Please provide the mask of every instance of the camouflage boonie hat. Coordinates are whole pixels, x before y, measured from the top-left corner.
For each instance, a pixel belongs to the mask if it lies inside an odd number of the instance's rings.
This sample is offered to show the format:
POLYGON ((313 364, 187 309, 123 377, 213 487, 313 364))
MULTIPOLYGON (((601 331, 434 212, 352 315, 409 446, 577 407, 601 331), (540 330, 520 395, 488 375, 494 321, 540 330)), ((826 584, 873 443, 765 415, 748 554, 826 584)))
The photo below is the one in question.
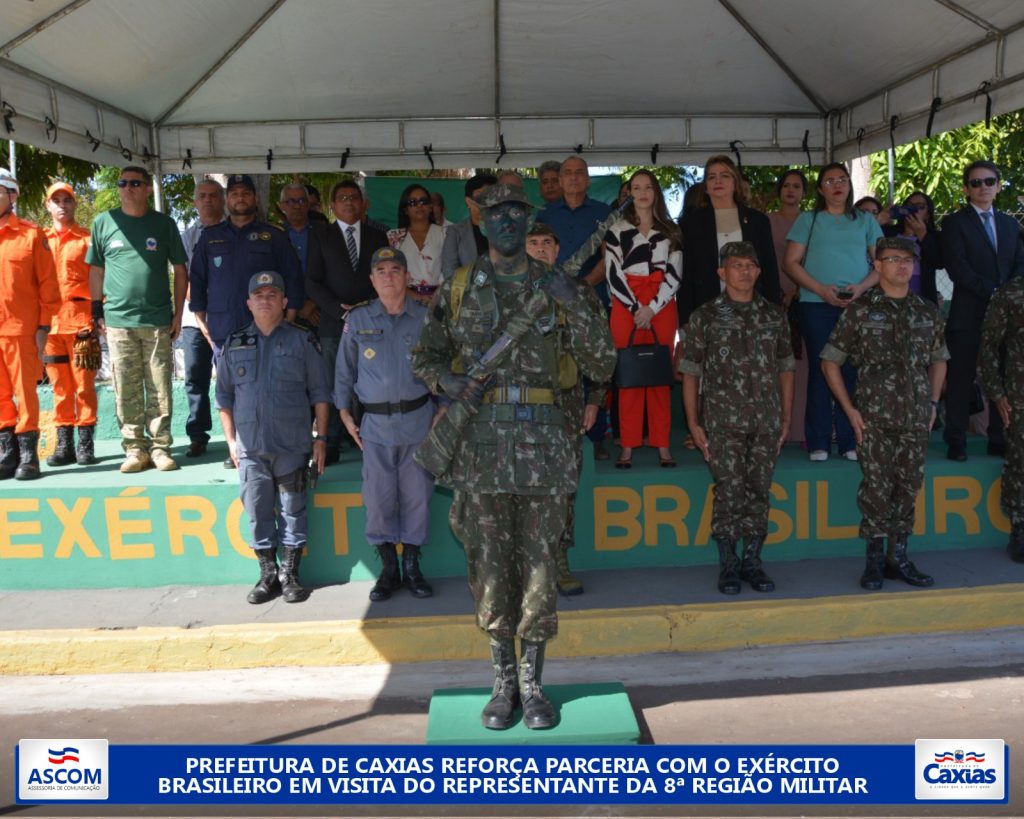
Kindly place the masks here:
POLYGON ((370 266, 372 271, 380 262, 392 262, 400 264, 403 268, 407 269, 407 261, 403 251, 387 247, 376 249, 371 259, 370 266))
POLYGON ((735 241, 726 243, 722 248, 720 252, 720 263, 723 267, 727 259, 736 257, 749 259, 756 265, 760 266, 759 259, 754 245, 748 241, 735 241))
POLYGON ((507 202, 513 202, 532 207, 522 186, 506 183, 492 185, 477 192, 474 198, 481 209, 488 209, 507 202))
POLYGON ((886 250, 898 250, 910 253, 917 259, 920 255, 920 251, 917 241, 901 237, 895 236, 893 237, 882 237, 877 240, 876 245, 876 258, 879 258, 882 252, 886 250))
POLYGON ((250 295, 261 287, 267 286, 275 287, 285 293, 285 284, 282 276, 277 271, 263 271, 255 274, 250 278, 249 283, 248 291, 250 295))

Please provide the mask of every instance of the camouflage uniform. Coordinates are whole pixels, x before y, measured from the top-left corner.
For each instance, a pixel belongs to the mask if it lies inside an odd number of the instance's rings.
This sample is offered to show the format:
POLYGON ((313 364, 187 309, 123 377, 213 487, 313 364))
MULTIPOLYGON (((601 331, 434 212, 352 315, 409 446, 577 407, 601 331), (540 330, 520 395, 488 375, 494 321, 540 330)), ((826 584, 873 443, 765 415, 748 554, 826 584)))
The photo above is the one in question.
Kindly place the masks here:
POLYGON ((978 370, 983 388, 991 403, 1006 397, 1011 407, 1010 423, 1007 429, 1007 447, 1002 475, 1002 507, 1011 520, 1012 532, 1010 551, 1015 560, 1024 561, 1024 278, 1015 278, 996 291, 988 307, 983 325, 978 370), (1005 343, 1005 356, 1001 367, 1000 352, 1005 343))
POLYGON ((763 541, 767 533, 770 488, 781 429, 780 372, 796 370, 786 316, 782 309, 755 292, 751 303, 734 302, 724 293, 694 311, 683 338, 684 357, 679 364, 680 373, 702 379, 701 423, 707 432, 710 453, 709 466, 715 481, 711 536, 718 542, 763 541))
MULTIPOLYGON (((564 311, 563 324, 553 301, 547 314, 536 322, 537 332, 527 334, 497 373, 477 413, 458 443, 451 469, 437 481, 455 490, 449 524, 466 549, 469 583, 476 602, 478 625, 496 639, 509 640, 518 635, 525 640, 543 642, 557 633, 554 548, 565 527, 567 495, 577 488, 578 473, 564 413, 559 406, 559 366, 562 353, 569 353, 583 372, 598 382, 609 379, 614 368, 615 354, 605 319, 583 299, 575 298, 564 311)), ((414 372, 437 392, 440 380, 454 369, 463 371, 498 339, 512 312, 516 312, 548 270, 543 264, 530 258, 525 281, 506 284, 497 281, 490 258, 482 255, 472 268, 456 320, 452 307, 452 278, 443 283, 428 313, 412 361, 414 372)))
POLYGON ((944 321, 935 306, 912 293, 901 299, 890 298, 879 288, 874 288, 844 310, 820 356, 841 366, 849 359, 859 372, 855 401, 864 423, 864 439, 857 449, 863 476, 858 492, 858 504, 862 514, 860 536, 868 540, 884 537, 906 540, 913 528, 915 501, 924 479, 924 463, 932 411, 928 370, 931 364, 950 358, 944 342, 944 321))

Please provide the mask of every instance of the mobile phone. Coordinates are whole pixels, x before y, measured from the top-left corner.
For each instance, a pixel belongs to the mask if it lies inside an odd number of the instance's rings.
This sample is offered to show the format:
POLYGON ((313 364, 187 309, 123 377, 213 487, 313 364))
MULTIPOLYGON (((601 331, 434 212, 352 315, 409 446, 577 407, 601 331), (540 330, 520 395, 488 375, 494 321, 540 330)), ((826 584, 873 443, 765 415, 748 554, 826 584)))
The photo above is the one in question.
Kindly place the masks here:
POLYGON ((911 205, 902 205, 900 206, 894 206, 889 209, 890 217, 894 220, 901 220, 910 215, 916 214, 918 210, 917 206, 911 205))
POLYGON ((837 297, 843 300, 847 300, 852 298, 855 292, 851 289, 845 287, 838 290, 837 293, 837 297))

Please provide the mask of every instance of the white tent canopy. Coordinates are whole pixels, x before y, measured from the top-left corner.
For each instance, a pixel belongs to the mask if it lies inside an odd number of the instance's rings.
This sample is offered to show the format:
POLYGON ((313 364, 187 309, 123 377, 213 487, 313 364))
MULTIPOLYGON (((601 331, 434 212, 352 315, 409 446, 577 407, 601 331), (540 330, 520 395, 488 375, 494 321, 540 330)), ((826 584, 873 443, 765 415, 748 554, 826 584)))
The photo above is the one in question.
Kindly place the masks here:
POLYGON ((896 142, 923 137, 935 99, 934 132, 984 118, 987 92, 993 114, 1024 108, 1024 3, 1012 0, 389 0, 4 0, 0 17, 0 97, 16 140, 104 163, 140 162, 177 172, 190 157, 193 172, 275 171, 406 169, 431 167, 530 166, 580 149, 595 164, 695 164, 735 144, 747 164, 785 164, 861 155, 896 142))

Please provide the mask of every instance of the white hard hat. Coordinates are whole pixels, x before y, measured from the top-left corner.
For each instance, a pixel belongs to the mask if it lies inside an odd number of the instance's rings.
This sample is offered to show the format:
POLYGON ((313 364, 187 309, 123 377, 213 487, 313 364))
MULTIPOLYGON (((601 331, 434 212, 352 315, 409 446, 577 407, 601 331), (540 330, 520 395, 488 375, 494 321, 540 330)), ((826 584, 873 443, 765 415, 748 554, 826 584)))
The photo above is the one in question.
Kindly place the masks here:
POLYGON ((0 186, 4 187, 17 193, 20 192, 19 185, 15 177, 11 173, 10 171, 4 168, 0 168, 0 186))

